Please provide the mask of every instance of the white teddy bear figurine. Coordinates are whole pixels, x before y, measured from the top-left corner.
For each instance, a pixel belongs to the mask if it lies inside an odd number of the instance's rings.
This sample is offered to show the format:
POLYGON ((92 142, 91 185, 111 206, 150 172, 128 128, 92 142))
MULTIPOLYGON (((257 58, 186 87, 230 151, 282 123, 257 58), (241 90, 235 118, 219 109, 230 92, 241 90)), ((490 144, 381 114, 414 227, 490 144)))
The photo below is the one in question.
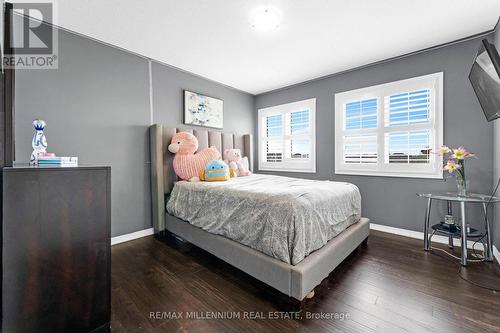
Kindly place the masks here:
POLYGON ((247 176, 251 175, 251 173, 248 169, 242 162, 242 158, 240 149, 225 149, 224 152, 225 161, 234 172, 235 176, 247 176))
POLYGON ((35 130, 35 133, 32 141, 32 145, 33 151, 30 158, 30 164, 36 164, 38 159, 38 154, 46 152, 47 145, 47 141, 45 136, 44 131, 46 124, 43 120, 35 119, 32 124, 35 130))

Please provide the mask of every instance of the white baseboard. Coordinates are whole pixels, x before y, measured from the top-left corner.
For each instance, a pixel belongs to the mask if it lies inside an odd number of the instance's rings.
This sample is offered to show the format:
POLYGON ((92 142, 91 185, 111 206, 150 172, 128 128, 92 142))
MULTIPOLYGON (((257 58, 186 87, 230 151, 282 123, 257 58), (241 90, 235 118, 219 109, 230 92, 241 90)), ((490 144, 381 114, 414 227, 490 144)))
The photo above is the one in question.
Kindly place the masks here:
POLYGON ((500 264, 500 253, 496 246, 494 244, 493 247, 493 255, 499 264, 500 264))
POLYGON ((152 228, 148 228, 150 229, 146 229, 131 233, 114 237, 111 238, 111 245, 115 245, 121 243, 133 240, 144 237, 149 236, 154 234, 154 229, 152 228))
MULTIPOLYGON (((376 230, 389 233, 408 237, 422 240, 423 242, 424 237, 424 233, 422 232, 415 231, 404 229, 387 226, 378 224, 370 223, 370 229, 376 230)), ((440 235, 434 235, 432 238, 432 242, 440 243, 444 244, 448 244, 448 237, 440 235)), ((483 251, 483 244, 479 242, 475 244, 474 248, 479 251, 483 251)), ((454 246, 460 247, 460 240, 456 238, 452 241, 454 241, 454 246)), ((467 243, 467 248, 472 249, 474 242, 469 240, 467 243)), ((500 255, 497 250, 499 257, 500 255)))

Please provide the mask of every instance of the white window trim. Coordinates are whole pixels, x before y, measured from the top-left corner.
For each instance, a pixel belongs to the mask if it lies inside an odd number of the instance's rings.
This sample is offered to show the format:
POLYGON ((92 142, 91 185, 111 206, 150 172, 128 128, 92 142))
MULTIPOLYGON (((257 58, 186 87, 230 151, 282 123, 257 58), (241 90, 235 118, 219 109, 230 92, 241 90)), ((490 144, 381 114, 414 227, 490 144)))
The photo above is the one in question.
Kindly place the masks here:
MULTIPOLYGON (((316 173, 316 124, 315 120, 316 108, 316 98, 309 99, 285 104, 264 108, 258 110, 258 164, 259 170, 266 171, 295 172, 306 173, 316 173), (266 139, 263 126, 263 119, 268 116, 280 114, 285 115, 284 114, 307 108, 309 111, 309 115, 310 133, 303 137, 310 139, 311 147, 310 158, 306 161, 298 161, 293 159, 285 158, 285 148, 284 146, 287 139, 291 139, 292 135, 283 135, 283 162, 271 163, 262 161, 263 152, 262 148, 263 142, 266 139)), ((283 130, 285 130, 285 117, 283 117, 283 130)), ((292 136, 295 138, 298 136, 292 136)))
POLYGON ((431 154, 431 167, 416 164, 410 165, 391 165, 384 163, 385 135, 388 132, 428 129, 436 131, 436 135, 431 135, 430 147, 433 152, 437 152, 438 148, 443 145, 443 72, 432 74, 344 92, 335 94, 335 174, 397 177, 443 179, 442 158, 435 154, 431 154), (344 161, 344 147, 342 138, 347 132, 344 128, 344 104, 353 101, 377 98, 378 109, 377 114, 377 129, 348 130, 350 135, 362 134, 377 134, 378 163, 372 165, 352 164, 347 165, 344 161), (433 89, 431 104, 431 124, 418 124, 389 127, 384 126, 385 117, 384 112, 384 97, 396 93, 420 89, 429 88, 433 89))

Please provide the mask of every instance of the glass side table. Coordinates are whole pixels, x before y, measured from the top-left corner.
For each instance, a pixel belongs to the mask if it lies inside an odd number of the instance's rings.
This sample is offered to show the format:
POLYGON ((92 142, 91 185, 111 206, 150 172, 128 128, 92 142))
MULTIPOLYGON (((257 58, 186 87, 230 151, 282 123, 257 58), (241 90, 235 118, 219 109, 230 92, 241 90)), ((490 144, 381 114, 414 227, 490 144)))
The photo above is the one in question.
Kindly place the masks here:
MULTIPOLYGON (((418 193, 417 195, 422 198, 427 198, 427 204, 424 228, 424 250, 429 252, 430 248, 429 228, 432 202, 434 200, 447 201, 448 205, 448 210, 451 211, 451 202, 457 202, 460 204, 461 216, 460 230, 461 248, 461 264, 466 267, 467 263, 467 237, 481 237, 481 234, 474 230, 472 234, 467 232, 466 211, 466 204, 482 204, 486 225, 486 247, 484 250, 486 261, 493 261, 492 244, 492 237, 489 223, 487 215, 487 204, 490 199, 490 195, 478 194, 471 193, 466 196, 458 196, 458 194, 449 192, 445 193, 418 193)), ((490 200, 490 204, 498 203, 500 202, 500 198, 494 197, 490 200)), ((450 246, 452 246, 452 238, 454 234, 453 232, 448 234, 450 241, 450 246)))

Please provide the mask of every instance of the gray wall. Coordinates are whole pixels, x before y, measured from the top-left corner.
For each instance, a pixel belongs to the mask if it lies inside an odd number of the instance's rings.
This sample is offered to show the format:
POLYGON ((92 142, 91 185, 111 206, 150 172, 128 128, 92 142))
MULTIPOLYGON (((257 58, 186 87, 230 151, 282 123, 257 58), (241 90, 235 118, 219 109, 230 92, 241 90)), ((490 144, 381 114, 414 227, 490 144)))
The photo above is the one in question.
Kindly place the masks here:
POLYGON ((212 82, 185 72, 154 62, 152 62, 152 69, 154 121, 156 123, 179 125, 183 123, 183 89, 193 91, 224 100, 224 131, 242 134, 253 133, 254 127, 254 118, 253 114, 254 106, 254 96, 246 93, 240 93, 235 90, 216 85, 212 82))
MULTIPOLYGON (((59 70, 17 70, 16 75, 16 162, 27 162, 31 153, 31 140, 33 135, 32 120, 36 118, 44 119, 47 123, 46 134, 49 151, 61 156, 78 156, 81 164, 111 165, 112 169, 112 236, 133 232, 151 227, 150 207, 149 150, 148 128, 151 116, 148 60, 71 33, 59 30, 59 70)), ((152 63, 153 94, 153 120, 166 125, 177 126, 182 123, 182 89, 188 89, 224 99, 224 116, 225 130, 241 133, 254 133, 253 117, 254 103, 253 96, 158 63, 152 63)))
MULTIPOLYGON (((500 120, 495 120, 493 124, 494 126, 494 134, 493 138, 494 146, 494 172, 493 181, 495 187, 496 183, 500 177, 500 120)), ((500 250, 500 205, 496 205, 494 217, 495 217, 495 223, 493 223, 493 229, 494 243, 496 247, 500 250)), ((500 49, 500 30, 497 30, 494 36, 493 40, 497 49, 500 49)), ((500 195, 500 192, 497 192, 497 196, 500 195)))
MULTIPOLYGON (((364 216, 368 217, 375 223, 401 228, 422 231, 425 207, 424 201, 416 197, 417 192, 456 190, 454 179, 443 180, 334 175, 334 94, 340 92, 443 71, 444 77, 444 143, 451 146, 463 145, 478 155, 479 159, 471 161, 469 165, 470 188, 472 191, 490 193, 492 186, 493 125, 485 120, 478 102, 468 80, 468 74, 481 39, 476 39, 360 69, 295 86, 285 89, 256 96, 256 109, 315 97, 317 102, 316 108, 317 174, 299 173, 282 173, 283 175, 319 179, 328 179, 352 182, 359 187, 363 200, 362 208, 364 216)), ((480 210, 470 210, 468 215, 478 221, 480 210)), ((435 208, 435 212, 444 212, 444 205, 435 208)))

